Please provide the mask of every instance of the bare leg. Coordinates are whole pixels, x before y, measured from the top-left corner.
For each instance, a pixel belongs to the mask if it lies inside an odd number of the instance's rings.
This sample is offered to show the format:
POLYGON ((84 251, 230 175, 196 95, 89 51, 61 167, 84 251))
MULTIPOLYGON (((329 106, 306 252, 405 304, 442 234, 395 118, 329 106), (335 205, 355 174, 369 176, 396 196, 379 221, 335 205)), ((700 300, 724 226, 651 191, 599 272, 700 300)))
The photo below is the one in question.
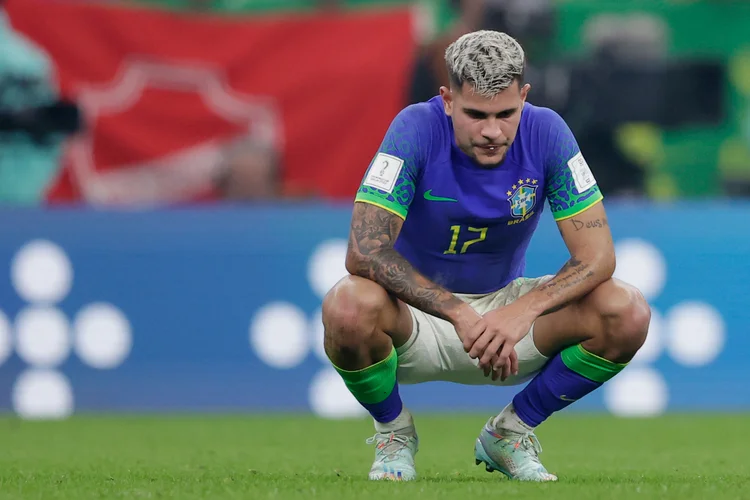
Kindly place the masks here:
POLYGON ((637 289, 619 280, 611 279, 602 284, 581 300, 553 313, 542 317, 537 320, 534 327, 534 340, 537 347, 544 355, 550 357, 568 346, 581 343, 584 349, 603 358, 616 363, 627 363, 636 353, 645 341, 650 319, 650 309, 642 295, 637 289))
POLYGON ((385 359, 391 353, 393 346, 398 347, 407 342, 412 332, 412 319, 406 305, 399 300, 391 296, 380 286, 374 282, 357 276, 346 276, 327 295, 323 303, 324 342, 325 350, 334 365, 345 370, 357 370, 365 368, 385 359))
POLYGON ((621 371, 645 341, 650 319, 650 309, 640 292, 631 286, 616 280, 608 280, 581 300, 537 320, 533 332, 535 344, 541 353, 551 358, 544 367, 498 416, 489 421, 481 433, 475 449, 477 463, 484 463, 489 470, 498 470, 512 477, 523 480, 544 481, 557 480, 540 463, 533 429, 551 415, 593 391, 621 371))
POLYGON ((394 346, 400 346, 407 342, 412 332, 412 317, 406 305, 391 296, 375 282, 357 276, 348 276, 340 281, 327 295, 323 302, 324 343, 325 351, 353 395, 370 413, 375 421, 376 434, 371 441, 377 444, 375 460, 369 474, 370 479, 410 480, 416 477, 414 458, 418 448, 418 440, 412 416, 403 405, 399 394, 396 376, 398 364, 394 346))

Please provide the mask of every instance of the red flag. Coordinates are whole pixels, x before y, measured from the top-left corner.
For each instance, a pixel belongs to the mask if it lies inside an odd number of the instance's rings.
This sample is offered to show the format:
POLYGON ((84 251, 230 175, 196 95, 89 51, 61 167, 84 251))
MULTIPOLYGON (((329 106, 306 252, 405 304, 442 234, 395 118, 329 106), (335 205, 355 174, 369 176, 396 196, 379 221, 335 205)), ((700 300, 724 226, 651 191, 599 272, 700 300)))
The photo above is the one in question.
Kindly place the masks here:
POLYGON ((211 183, 223 151, 238 141, 250 140, 274 144, 281 148, 285 191, 351 199, 364 171, 393 117, 403 106, 415 50, 411 15, 407 9, 319 15, 251 16, 208 15, 46 0, 8 0, 7 7, 13 26, 45 49, 56 63, 62 93, 80 102, 88 130, 69 145, 61 176, 49 195, 51 201, 83 200, 100 203, 152 203, 188 201, 212 196, 211 183))

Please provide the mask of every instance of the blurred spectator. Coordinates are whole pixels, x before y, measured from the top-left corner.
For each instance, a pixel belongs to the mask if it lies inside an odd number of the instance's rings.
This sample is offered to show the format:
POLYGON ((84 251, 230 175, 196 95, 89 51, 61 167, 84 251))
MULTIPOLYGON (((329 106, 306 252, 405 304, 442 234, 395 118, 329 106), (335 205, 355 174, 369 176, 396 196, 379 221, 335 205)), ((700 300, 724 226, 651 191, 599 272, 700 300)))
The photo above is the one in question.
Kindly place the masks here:
POLYGON ((40 203, 48 184, 56 173, 63 141, 67 135, 79 129, 79 113, 75 105, 60 98, 54 84, 50 59, 45 52, 13 29, 0 1, 0 204, 12 204, 31 205, 40 203))
POLYGON ((464 34, 477 29, 484 7, 485 0, 463 0, 457 1, 451 0, 450 6, 455 12, 455 20, 449 28, 438 33, 434 38, 428 39, 420 49, 414 70, 409 95, 409 102, 414 103, 428 100, 436 95, 440 86, 448 83, 448 75, 445 65, 444 54, 449 44, 464 34))
MULTIPOLYGON (((436 95, 440 86, 448 83, 448 77, 444 59, 444 53, 448 45, 465 33, 480 29, 488 29, 505 32, 519 40, 523 46, 532 65, 539 64, 548 52, 554 33, 554 12, 551 0, 445 0, 455 20, 445 29, 423 47, 417 61, 409 99, 413 102, 424 101, 436 95)), ((536 69, 531 65, 526 72, 533 73, 536 69)))
POLYGON ((666 28, 659 19, 647 14, 636 14, 625 16, 602 14, 591 18, 584 28, 585 41, 589 51, 585 59, 576 63, 572 79, 568 105, 564 111, 566 118, 576 134, 580 147, 585 153, 603 193, 608 196, 639 197, 646 195, 646 177, 644 169, 623 151, 617 141, 618 131, 622 125, 631 122, 647 122, 655 120, 663 95, 659 92, 661 76, 664 72, 668 37, 666 28), (642 113, 635 104, 648 111, 642 113))
POLYGON ((216 183, 219 198, 234 201, 265 200, 277 198, 281 195, 281 174, 279 153, 269 144, 258 141, 243 141, 227 148, 223 153, 223 159, 219 176, 216 183))

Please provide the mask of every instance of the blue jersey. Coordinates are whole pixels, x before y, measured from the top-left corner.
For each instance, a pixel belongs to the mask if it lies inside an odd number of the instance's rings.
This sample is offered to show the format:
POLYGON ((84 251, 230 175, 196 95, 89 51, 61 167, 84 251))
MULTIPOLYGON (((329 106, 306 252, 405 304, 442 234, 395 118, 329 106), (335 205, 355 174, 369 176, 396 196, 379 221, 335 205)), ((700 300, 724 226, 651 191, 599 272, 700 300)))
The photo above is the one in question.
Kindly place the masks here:
POLYGON ((501 165, 491 169, 480 167, 457 147, 451 119, 444 112, 442 100, 439 96, 426 102, 408 106, 396 116, 366 173, 355 200, 376 205, 406 219, 394 246, 416 269, 434 282, 455 293, 487 293, 500 289, 524 273, 526 250, 540 219, 546 198, 555 219, 559 221, 580 213, 601 200, 602 195, 570 129, 558 114, 547 108, 524 104, 518 132, 501 165))

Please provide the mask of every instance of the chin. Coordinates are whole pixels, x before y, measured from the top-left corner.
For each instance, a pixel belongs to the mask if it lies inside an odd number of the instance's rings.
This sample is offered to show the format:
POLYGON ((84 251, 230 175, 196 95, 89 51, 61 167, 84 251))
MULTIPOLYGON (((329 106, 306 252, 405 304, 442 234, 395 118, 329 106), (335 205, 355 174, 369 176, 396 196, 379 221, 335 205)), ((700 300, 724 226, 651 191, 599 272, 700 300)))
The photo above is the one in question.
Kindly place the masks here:
POLYGON ((488 169, 496 168, 502 165, 506 159, 506 155, 504 154, 498 159, 492 159, 486 158, 480 159, 476 157, 474 159, 478 166, 488 169))

